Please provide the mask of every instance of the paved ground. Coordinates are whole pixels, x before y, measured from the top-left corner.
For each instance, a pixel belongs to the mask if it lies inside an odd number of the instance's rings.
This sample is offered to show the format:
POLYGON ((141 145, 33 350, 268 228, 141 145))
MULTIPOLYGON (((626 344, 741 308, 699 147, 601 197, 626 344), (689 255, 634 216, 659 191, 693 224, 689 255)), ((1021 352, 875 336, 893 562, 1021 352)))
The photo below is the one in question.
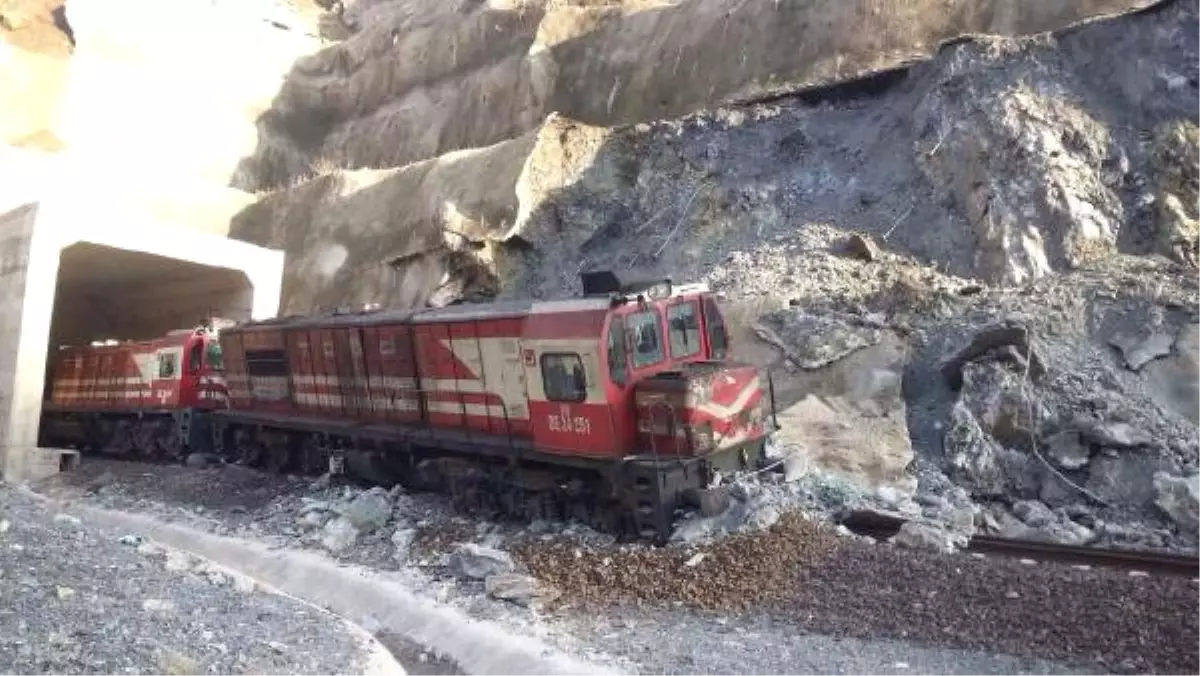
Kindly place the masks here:
POLYGON ((298 601, 260 589, 251 580, 211 567, 199 560, 123 534, 95 528, 65 514, 56 514, 42 503, 0 483, 0 653, 0 673, 230 673, 313 674, 373 672, 390 661, 371 662, 385 652, 362 631, 325 612, 298 601))

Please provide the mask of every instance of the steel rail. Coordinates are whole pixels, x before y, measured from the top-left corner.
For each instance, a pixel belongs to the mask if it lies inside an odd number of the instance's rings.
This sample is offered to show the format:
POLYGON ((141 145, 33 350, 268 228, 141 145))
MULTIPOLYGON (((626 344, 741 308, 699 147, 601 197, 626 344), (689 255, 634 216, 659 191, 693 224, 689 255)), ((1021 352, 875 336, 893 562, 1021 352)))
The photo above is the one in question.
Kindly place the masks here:
POLYGON ((1136 570, 1152 573, 1183 576, 1200 577, 1200 558, 1195 556, 1138 550, 1106 548, 1048 543, 1028 540, 983 536, 973 536, 968 544, 967 551, 972 552, 1001 554, 1071 563, 1136 570))
MULTIPOLYGON (((1103 548, 1080 545, 1067 545, 1029 540, 980 535, 974 535, 964 548, 967 552, 998 555, 1129 570, 1137 570, 1155 574, 1200 577, 1200 556, 1140 550, 1103 548)), ((900 516, 868 511, 851 511, 840 520, 842 524, 854 532, 883 540, 889 539, 897 533, 906 520, 900 516)))

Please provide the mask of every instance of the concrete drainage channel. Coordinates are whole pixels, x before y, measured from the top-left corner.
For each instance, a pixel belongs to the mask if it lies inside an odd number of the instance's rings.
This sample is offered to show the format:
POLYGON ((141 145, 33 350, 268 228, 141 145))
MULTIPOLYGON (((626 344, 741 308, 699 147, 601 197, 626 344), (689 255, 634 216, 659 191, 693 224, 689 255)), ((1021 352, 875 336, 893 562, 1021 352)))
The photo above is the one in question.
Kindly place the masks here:
MULTIPOLYGON (((375 628, 375 633, 410 642, 451 659, 468 674, 605 674, 614 673, 566 656, 533 639, 510 635, 496 625, 472 620, 456 610, 419 599, 398 584, 359 566, 343 565, 312 552, 271 550, 262 545, 207 533, 138 515, 73 504, 65 510, 95 524, 138 534, 221 565, 289 595, 327 609, 359 625, 375 628)), ((30 493, 43 501, 47 497, 30 493)))

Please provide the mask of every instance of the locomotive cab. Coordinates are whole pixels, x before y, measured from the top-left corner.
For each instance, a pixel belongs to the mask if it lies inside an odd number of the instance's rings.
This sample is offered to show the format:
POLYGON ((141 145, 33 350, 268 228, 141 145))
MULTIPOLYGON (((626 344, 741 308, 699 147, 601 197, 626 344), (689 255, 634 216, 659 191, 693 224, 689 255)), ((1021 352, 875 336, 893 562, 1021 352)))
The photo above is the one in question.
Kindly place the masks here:
POLYGON ((192 329, 184 344, 184 353, 186 357, 185 367, 180 377, 180 401, 182 405, 208 409, 227 407, 228 400, 222 371, 221 350, 217 334, 205 328, 192 329))
POLYGON ((603 291, 613 295, 614 309, 609 321, 606 351, 609 376, 614 388, 613 397, 632 419, 624 439, 633 456, 655 460, 702 459, 708 472, 753 469, 761 464, 767 435, 766 392, 756 367, 728 360, 729 342, 724 318, 706 284, 672 286, 669 280, 622 285, 608 272, 584 278, 585 294, 603 291))

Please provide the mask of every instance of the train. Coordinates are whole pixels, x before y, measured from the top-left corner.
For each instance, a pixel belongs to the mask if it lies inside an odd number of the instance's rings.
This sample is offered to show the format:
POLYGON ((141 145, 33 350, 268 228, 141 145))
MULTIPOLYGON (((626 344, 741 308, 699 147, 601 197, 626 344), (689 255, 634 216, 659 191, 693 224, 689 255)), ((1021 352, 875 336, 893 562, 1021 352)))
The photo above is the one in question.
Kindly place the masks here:
POLYGON ((714 294, 704 284, 673 284, 670 279, 624 279, 609 271, 582 273, 580 296, 548 300, 505 300, 417 309, 314 313, 174 332, 158 340, 60 348, 55 356, 49 397, 43 408, 41 444, 156 458, 176 458, 200 452, 276 472, 349 474, 365 480, 445 493, 463 511, 524 519, 577 520, 618 535, 665 543, 678 508, 701 505, 728 474, 764 468, 767 437, 776 429, 773 388, 756 367, 731 359, 729 333, 714 294))

